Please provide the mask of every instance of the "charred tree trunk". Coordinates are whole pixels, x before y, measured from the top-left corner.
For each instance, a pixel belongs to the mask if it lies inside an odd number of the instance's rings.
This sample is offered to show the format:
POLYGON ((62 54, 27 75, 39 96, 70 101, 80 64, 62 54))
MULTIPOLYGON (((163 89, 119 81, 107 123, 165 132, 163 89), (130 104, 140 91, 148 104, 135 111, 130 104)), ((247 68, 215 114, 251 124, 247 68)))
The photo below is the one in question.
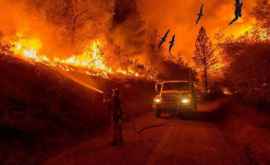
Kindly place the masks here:
POLYGON ((206 65, 204 68, 204 88, 206 94, 208 91, 208 70, 206 65))
POLYGON ((203 75, 204 89, 205 91, 203 92, 207 93, 208 89, 208 62, 206 57, 206 53, 204 49, 203 51, 203 66, 204 64, 203 68, 204 70, 203 71, 203 75))

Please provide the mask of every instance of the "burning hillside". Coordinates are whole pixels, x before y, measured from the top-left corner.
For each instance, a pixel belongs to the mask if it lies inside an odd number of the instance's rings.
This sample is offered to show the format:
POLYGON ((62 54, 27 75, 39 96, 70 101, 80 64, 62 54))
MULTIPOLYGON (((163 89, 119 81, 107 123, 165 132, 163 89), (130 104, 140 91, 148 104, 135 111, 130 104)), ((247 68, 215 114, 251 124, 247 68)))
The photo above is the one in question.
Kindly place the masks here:
POLYGON ((105 42, 102 42, 102 40, 94 40, 90 42, 87 46, 80 54, 74 55, 70 55, 65 58, 51 57, 48 55, 40 53, 40 51, 42 48, 42 44, 40 40, 35 38, 31 38, 25 37, 18 35, 16 40, 9 42, 10 47, 9 49, 15 56, 27 61, 31 62, 42 63, 51 67, 55 67, 68 72, 73 70, 78 69, 84 70, 85 74, 107 77, 110 75, 120 74, 119 75, 139 77, 152 78, 154 77, 149 77, 151 74, 145 75, 130 69, 126 70, 119 68, 114 68, 109 66, 105 58, 103 51, 103 47, 105 42))
MULTIPOLYGON (((18 1, 12 0, 0 0, 0 10, 5 14, 0 15, 0 41, 2 45, 6 45, 13 54, 30 62, 34 62, 43 63, 49 66, 59 68, 64 71, 81 70, 87 74, 108 77, 111 75, 120 75, 145 78, 150 79, 155 79, 159 73, 164 72, 162 65, 165 59, 177 64, 182 60, 190 66, 194 66, 192 59, 194 48, 194 44, 198 27, 194 25, 194 16, 200 4, 194 1, 188 2, 185 7, 175 0, 166 3, 159 1, 157 3, 152 0, 138 0, 130 2, 129 0, 107 0, 99 1, 89 0, 85 1, 71 0, 59 0, 55 1, 49 0, 22 0, 18 1), (157 46, 160 38, 169 27, 171 32, 176 34, 176 43, 172 50, 171 55, 167 49, 167 42, 161 50, 157 46), (153 15, 152 8, 154 8, 163 15, 157 14, 153 15), (179 38, 181 35, 185 40, 179 38)), ((245 1, 244 10, 244 17, 233 26, 227 27, 228 22, 233 15, 233 3, 223 2, 214 0, 206 3, 206 16, 202 19, 202 24, 207 24, 207 29, 215 46, 229 36, 238 37, 255 30, 258 32, 256 28, 257 22, 250 12, 256 4, 252 1, 245 1), (224 17, 224 13, 231 13, 231 15, 224 17), (218 33, 217 37, 212 37, 218 33)), ((259 33, 262 40, 267 38, 266 32, 262 29, 259 33)), ((216 68, 220 69, 224 65, 222 59, 216 68)), ((170 38, 174 34, 170 34, 170 38)))
MULTIPOLYGON (((121 164, 124 151, 136 147, 131 159, 127 157, 127 163, 136 164, 156 164, 160 159, 162 164, 183 160, 183 165, 189 162, 207 164, 224 164, 224 160, 215 158, 221 157, 232 163, 240 156, 239 161, 256 162, 254 152, 263 145, 253 146, 254 138, 247 140, 243 137, 244 144, 238 148, 231 145, 235 136, 238 142, 239 132, 233 130, 232 138, 223 140, 228 134, 224 124, 230 123, 235 124, 237 108, 243 109, 243 114, 248 114, 248 122, 253 114, 245 109, 250 105, 237 105, 241 102, 270 106, 270 77, 268 73, 270 62, 270 0, 171 0, 167 1, 161 0, 0 0, 0 111, 0 164, 25 164, 29 165, 46 164, 45 160, 63 157, 64 162, 76 163, 83 158, 82 164, 96 160, 95 153, 100 153, 101 161, 116 162, 114 153, 121 154, 119 158, 121 164), (98 132, 107 139, 92 134, 111 123, 113 135, 124 132, 125 143, 118 149, 107 149, 111 137, 105 132, 98 132), (161 116, 165 111, 174 117, 175 115, 189 119, 188 123, 161 116), (156 150, 160 145, 167 146, 165 155, 156 150), (202 117, 212 122, 192 122, 202 117), (224 151, 224 147, 233 151, 228 155, 224 151), (182 153, 183 146, 191 152, 182 153), (193 153, 189 159, 185 153, 193 153), (108 159, 107 150, 113 161, 108 159), (168 159, 169 151, 173 156, 168 159), (214 108, 217 112, 208 112, 214 108), (205 151, 212 154, 205 156, 205 151), (152 111, 158 119, 153 118, 152 111), (198 134, 204 135, 197 139, 198 134), (184 140, 179 143, 179 137, 184 140), (138 115, 143 117, 137 120, 138 115), (141 156, 144 161, 140 162, 141 156)), ((268 119, 257 125, 259 129, 258 136, 264 128, 269 132, 270 125, 268 119)), ((245 136, 251 133, 251 125, 247 125, 245 136)), ((239 126, 247 119, 241 115, 239 126)), ((266 146, 265 152, 266 158, 269 153, 266 146)), ((264 138, 254 140, 265 142, 264 138)))
POLYGON ((106 75, 110 73, 112 73, 112 69, 105 64, 105 61, 102 52, 102 44, 100 40, 95 40, 90 43, 81 54, 68 56, 67 58, 59 58, 55 57, 51 58, 51 57, 45 54, 40 54, 40 49, 42 48, 42 44, 40 40, 35 38, 30 38, 19 35, 18 35, 14 41, 11 41, 10 46, 10 51, 16 56, 25 60, 34 62, 43 63, 49 66, 53 67, 62 66, 62 69, 69 71, 74 67, 89 69, 90 70, 99 72, 104 75, 106 75))
POLYGON ((76 1, 41 2, 24 0, 17 2, 11 7, 12 1, 0 1, 0 8, 6 13, 5 16, 0 16, 0 23, 4 25, 0 29, 1 34, 0 39, 1 44, 6 46, 11 53, 9 53, 30 62, 41 63, 45 64, 51 67, 56 67, 66 71, 76 70, 77 69, 91 75, 96 75, 106 77, 110 75, 120 75, 138 77, 154 78, 154 75, 142 63, 135 62, 136 60, 131 60, 121 53, 122 57, 118 57, 115 52, 120 50, 119 46, 111 42, 107 32, 110 25, 105 25, 110 16, 108 16, 109 10, 100 3, 94 3, 96 9, 92 11, 84 10, 82 7, 86 5, 76 1), (99 24, 94 26, 94 23, 99 24))

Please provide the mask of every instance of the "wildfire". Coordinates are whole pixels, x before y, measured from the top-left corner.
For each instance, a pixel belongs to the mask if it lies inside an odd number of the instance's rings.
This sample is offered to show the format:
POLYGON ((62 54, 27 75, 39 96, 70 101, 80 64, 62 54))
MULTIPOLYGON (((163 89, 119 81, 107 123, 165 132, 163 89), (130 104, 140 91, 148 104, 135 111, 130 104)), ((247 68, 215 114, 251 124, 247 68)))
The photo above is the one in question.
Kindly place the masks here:
POLYGON ((80 55, 74 55, 69 57, 65 59, 62 59, 57 57, 53 58, 49 58, 49 56, 40 54, 40 51, 42 47, 42 42, 38 39, 34 38, 24 37, 23 36, 18 34, 15 40, 11 42, 11 46, 10 50, 18 57, 23 58, 23 59, 32 61, 46 64, 55 67, 59 67, 64 70, 66 71, 70 71, 72 69, 68 66, 83 68, 88 69, 95 71, 98 71, 102 73, 107 74, 112 72, 112 69, 105 64, 105 60, 103 56, 103 54, 101 50, 102 48, 102 44, 100 40, 98 40, 92 41, 80 55))
POLYGON ((62 61, 63 62, 70 65, 74 66, 87 68, 91 69, 104 71, 107 73, 111 73, 112 71, 112 69, 105 64, 103 54, 101 50, 102 48, 102 43, 98 40, 94 41, 85 49, 85 51, 80 55, 72 56, 67 59, 62 61))
POLYGON ((28 58, 33 60, 37 60, 38 58, 38 52, 42 46, 41 42, 37 39, 31 38, 31 39, 20 37, 19 38, 19 39, 11 43, 12 45, 11 50, 14 54, 19 55, 25 58, 28 58))
MULTIPOLYGON (((126 70, 119 68, 113 69, 106 64, 106 60, 102 51, 104 42, 101 40, 94 40, 88 44, 82 53, 77 55, 68 56, 68 58, 61 58, 57 57, 51 58, 47 55, 41 53, 42 46, 42 42, 37 38, 25 37, 22 35, 17 34, 16 39, 10 42, 11 47, 10 49, 12 53, 16 56, 25 60, 33 62, 40 63, 63 70, 67 72, 72 71, 76 68, 78 68, 78 71, 83 72, 88 75, 100 76, 107 77, 114 74, 126 76, 139 77, 148 77, 145 75, 143 75, 135 71, 130 69, 126 70)), ((149 75, 150 78, 153 79, 149 75)))
POLYGON ((255 38, 259 41, 265 41, 269 40, 269 38, 268 34, 267 29, 264 28, 259 26, 258 25, 256 20, 252 20, 252 21, 245 23, 240 24, 231 29, 226 30, 225 33, 229 34, 232 39, 236 40, 243 37, 246 38, 250 38, 248 39, 255 38))

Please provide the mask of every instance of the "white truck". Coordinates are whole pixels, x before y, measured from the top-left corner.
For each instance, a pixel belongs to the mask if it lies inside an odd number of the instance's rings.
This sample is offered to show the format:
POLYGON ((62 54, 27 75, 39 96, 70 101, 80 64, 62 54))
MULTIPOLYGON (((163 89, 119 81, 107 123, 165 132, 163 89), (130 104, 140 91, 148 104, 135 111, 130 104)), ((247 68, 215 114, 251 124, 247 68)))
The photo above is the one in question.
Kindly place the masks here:
POLYGON ((194 84, 192 81, 165 81, 157 83, 156 82, 155 89, 158 94, 154 97, 153 102, 153 108, 155 112, 156 117, 161 117, 159 116, 163 113, 168 113, 172 115, 177 115, 186 112, 196 111, 197 109, 197 105, 195 89, 194 84))

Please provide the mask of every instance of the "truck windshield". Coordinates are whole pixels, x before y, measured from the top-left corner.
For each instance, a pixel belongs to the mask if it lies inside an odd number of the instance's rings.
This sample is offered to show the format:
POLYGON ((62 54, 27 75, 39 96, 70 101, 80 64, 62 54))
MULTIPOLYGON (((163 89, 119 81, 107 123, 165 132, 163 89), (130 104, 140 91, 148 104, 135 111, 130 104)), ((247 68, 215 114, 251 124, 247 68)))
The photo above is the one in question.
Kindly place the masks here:
POLYGON ((163 90, 191 90, 191 85, 192 87, 191 83, 183 82, 176 82, 174 83, 164 83, 163 86, 163 90))

